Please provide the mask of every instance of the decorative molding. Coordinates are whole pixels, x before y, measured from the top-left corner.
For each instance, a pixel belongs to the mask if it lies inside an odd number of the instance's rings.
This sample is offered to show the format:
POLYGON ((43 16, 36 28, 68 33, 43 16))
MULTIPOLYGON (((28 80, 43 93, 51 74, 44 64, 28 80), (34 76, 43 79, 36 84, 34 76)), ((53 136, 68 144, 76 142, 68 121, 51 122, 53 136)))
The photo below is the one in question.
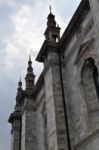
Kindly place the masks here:
POLYGON ((93 38, 87 41, 81 45, 76 58, 75 63, 76 64, 80 63, 82 60, 83 59, 85 59, 89 57, 90 55, 91 57, 92 51, 93 53, 95 39, 93 38))
POLYGON ((49 69, 50 68, 54 66, 59 66, 59 59, 53 59, 52 61, 52 59, 48 61, 47 62, 44 67, 44 74, 46 74, 46 73, 49 69))
POLYGON ((83 29, 84 28, 80 25, 77 30, 76 32, 76 36, 78 39, 81 35, 83 29))
POLYGON ((74 15, 71 20, 66 29, 60 41, 61 48, 62 47, 64 47, 60 50, 64 51, 64 49, 67 42, 68 44, 68 39, 70 39, 77 29, 81 23, 84 19, 86 15, 90 10, 90 8, 89 1, 87 0, 82 0, 74 15))
POLYGON ((92 133, 91 133, 86 137, 78 143, 75 145, 75 149, 78 149, 80 147, 81 149, 81 146, 86 145, 90 142, 94 140, 92 139, 95 139, 97 136, 99 139, 99 129, 97 129, 97 130, 92 133))
MULTIPOLYGON (((84 28, 83 28, 81 33, 79 37, 73 45, 71 49, 70 49, 68 53, 65 57, 64 60, 66 64, 70 58, 71 57, 74 55, 76 48, 77 50, 79 46, 80 48, 82 41, 84 41, 85 38, 92 28, 94 23, 93 20, 93 19, 92 17, 84 28)), ((61 49, 62 49, 62 48, 61 47, 61 49)), ((66 48, 65 49, 66 51, 66 48)), ((68 48, 67 47, 67 49, 68 49, 68 48)))
POLYGON ((84 33, 83 34, 84 36, 88 34, 94 25, 94 21, 93 18, 91 18, 84 29, 84 33))
POLYGON ((40 50, 40 51, 37 56, 36 61, 40 62, 44 62, 45 59, 49 51, 53 51, 54 52, 55 50, 55 53, 58 49, 58 43, 46 40, 45 40, 40 50))
POLYGON ((15 119, 16 120, 20 120, 21 118, 21 114, 22 116, 21 112, 17 112, 15 111, 12 113, 11 114, 8 120, 9 123, 13 123, 15 119))

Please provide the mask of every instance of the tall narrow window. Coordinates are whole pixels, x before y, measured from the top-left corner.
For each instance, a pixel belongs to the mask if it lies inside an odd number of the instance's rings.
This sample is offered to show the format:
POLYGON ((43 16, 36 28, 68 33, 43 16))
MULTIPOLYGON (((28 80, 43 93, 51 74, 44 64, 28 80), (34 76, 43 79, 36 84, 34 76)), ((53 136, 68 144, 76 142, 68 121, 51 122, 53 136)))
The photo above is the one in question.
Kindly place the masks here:
POLYGON ((90 119, 93 122, 91 123, 96 123, 96 121, 99 126, 99 116, 98 118, 99 114, 99 86, 98 75, 98 71, 94 61, 92 58, 90 58, 86 60, 83 67, 82 72, 81 76, 82 75, 81 79, 82 77, 82 84, 84 95, 84 100, 85 100, 88 113, 88 115, 90 119))
POLYGON ((94 81, 96 89, 97 94, 98 96, 98 100, 99 98, 99 76, 97 68, 95 66, 93 73, 94 81))

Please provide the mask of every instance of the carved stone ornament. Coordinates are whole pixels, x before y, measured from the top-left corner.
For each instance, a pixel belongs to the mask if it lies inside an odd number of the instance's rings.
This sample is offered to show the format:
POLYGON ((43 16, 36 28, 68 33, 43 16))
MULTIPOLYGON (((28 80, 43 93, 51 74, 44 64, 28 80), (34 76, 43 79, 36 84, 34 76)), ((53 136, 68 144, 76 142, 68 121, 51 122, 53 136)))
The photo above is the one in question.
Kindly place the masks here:
MULTIPOLYGON (((75 64, 80 63, 80 62, 88 57, 90 56, 88 55, 92 55, 94 48, 94 43, 95 39, 93 38, 89 40, 82 44, 79 49, 76 59, 75 64)), ((95 53, 94 56, 95 58, 95 53)))

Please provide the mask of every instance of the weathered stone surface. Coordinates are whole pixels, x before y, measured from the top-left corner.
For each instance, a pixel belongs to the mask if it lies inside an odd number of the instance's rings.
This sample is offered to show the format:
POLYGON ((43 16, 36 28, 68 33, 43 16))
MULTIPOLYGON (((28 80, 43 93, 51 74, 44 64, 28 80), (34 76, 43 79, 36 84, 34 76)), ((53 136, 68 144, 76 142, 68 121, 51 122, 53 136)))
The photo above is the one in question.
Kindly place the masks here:
MULTIPOLYGON (((19 137, 21 132, 21 150, 70 150, 68 147, 68 141, 67 130, 69 135, 71 150, 99 150, 99 96, 98 96, 96 83, 94 75, 94 69, 99 70, 99 11, 99 4, 98 0, 82 0, 80 5, 70 23, 59 42, 58 43, 60 27, 56 27, 55 17, 53 14, 49 14, 47 28, 45 34, 45 40, 41 49, 37 57, 37 60, 44 63, 44 69, 35 86, 34 83, 34 75, 31 83, 29 79, 27 79, 30 87, 27 91, 22 91, 22 95, 19 99, 20 104, 18 104, 18 108, 16 110, 20 110, 22 114, 22 131, 18 127, 20 124, 17 117, 17 121, 13 121, 13 117, 10 117, 10 123, 17 125, 12 132, 12 150, 19 150, 19 137), (63 99, 64 95, 65 99, 66 116, 65 115, 63 99), (66 122, 65 117, 67 117, 68 131, 66 127, 66 122), (59 58, 59 50, 61 55, 59 58), (62 77, 61 79, 60 73, 62 73, 62 77), (63 90, 62 87, 62 81, 63 83, 63 90), (61 56, 61 64, 60 62, 60 58, 61 56)), ((32 62, 30 62, 30 71, 33 76, 31 66, 32 62)), ((99 82, 97 77, 97 83, 99 87, 99 82)))

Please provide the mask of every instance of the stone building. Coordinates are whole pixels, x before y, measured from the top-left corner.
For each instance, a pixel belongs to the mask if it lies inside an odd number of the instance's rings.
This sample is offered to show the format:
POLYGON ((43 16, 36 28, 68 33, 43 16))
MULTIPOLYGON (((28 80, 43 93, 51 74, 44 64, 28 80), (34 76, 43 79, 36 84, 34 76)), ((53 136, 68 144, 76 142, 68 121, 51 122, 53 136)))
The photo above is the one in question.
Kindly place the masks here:
POLYGON ((44 68, 38 80, 35 85, 35 76, 33 72, 32 62, 30 57, 28 63, 27 73, 25 78, 26 86, 25 90, 22 89, 22 84, 21 80, 18 84, 18 90, 16 98, 16 103, 14 111, 9 117, 9 121, 12 125, 11 136, 12 137, 11 144, 11 150, 99 150, 99 80, 98 76, 99 64, 99 0, 82 0, 61 38, 60 37, 60 27, 56 25, 55 16, 50 12, 47 19, 47 27, 45 33, 45 40, 37 56, 36 61, 44 64, 44 68))

